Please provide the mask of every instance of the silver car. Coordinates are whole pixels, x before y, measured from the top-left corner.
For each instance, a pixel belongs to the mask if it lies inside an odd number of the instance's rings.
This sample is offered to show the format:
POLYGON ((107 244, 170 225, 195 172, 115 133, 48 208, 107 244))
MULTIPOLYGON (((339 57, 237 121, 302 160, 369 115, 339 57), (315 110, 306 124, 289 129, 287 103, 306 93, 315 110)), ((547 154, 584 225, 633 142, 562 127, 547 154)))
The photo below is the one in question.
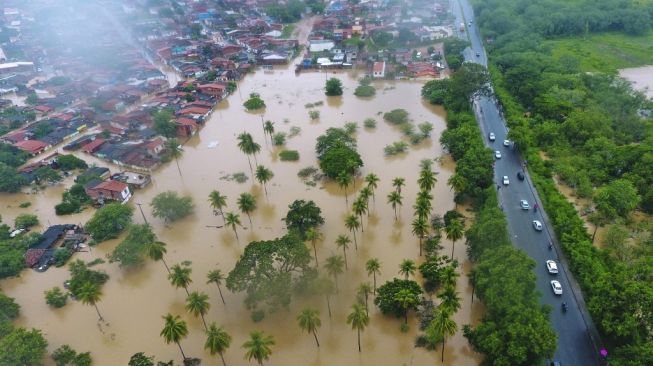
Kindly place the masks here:
POLYGON ((551 283, 552 290, 555 295, 562 295, 563 291, 560 282, 556 281, 557 280, 553 280, 549 283, 551 283))
POLYGON ((497 159, 501 159, 502 156, 500 151, 496 150, 498 151, 495 151, 495 158, 497 159))
POLYGON ((532 224, 533 224, 534 229, 537 231, 541 231, 543 230, 543 226, 541 222, 538 220, 533 220, 532 224))
POLYGON ((520 200, 520 207, 524 210, 529 210, 530 208, 530 206, 527 200, 520 200))
POLYGON ((551 274, 557 274, 558 272, 558 270, 556 262, 552 260, 547 260, 546 263, 547 271, 551 274))

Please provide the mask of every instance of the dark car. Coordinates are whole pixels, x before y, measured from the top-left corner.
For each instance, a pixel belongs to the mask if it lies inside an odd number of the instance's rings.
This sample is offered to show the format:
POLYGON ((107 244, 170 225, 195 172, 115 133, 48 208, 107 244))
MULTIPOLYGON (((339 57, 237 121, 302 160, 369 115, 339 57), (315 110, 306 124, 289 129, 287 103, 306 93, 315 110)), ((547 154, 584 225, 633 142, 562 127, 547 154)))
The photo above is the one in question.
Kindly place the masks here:
POLYGON ((522 172, 518 172, 517 174, 517 178, 521 181, 523 181, 525 178, 524 174, 522 172))

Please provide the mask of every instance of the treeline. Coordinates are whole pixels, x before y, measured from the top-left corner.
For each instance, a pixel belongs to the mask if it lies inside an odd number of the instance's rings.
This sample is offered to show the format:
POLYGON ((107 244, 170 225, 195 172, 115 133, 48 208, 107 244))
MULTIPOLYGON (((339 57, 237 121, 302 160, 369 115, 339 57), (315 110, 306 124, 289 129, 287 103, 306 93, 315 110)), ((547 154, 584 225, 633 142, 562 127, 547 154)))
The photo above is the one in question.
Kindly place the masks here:
POLYGON ((485 303, 486 313, 480 323, 475 326, 465 325, 464 334, 476 351, 483 353, 486 357, 484 364, 517 365, 531 365, 540 364, 555 351, 556 336, 548 321, 549 309, 539 305, 539 294, 535 290, 534 262, 526 254, 512 246, 508 238, 506 218, 499 209, 493 182, 492 166, 493 160, 491 151, 484 146, 480 130, 471 111, 469 101, 472 96, 489 92, 486 88, 489 76, 486 70, 477 64, 463 63, 449 80, 437 80, 426 83, 422 90, 422 96, 434 104, 443 104, 447 110, 447 130, 442 134, 441 143, 456 161, 456 170, 447 183, 455 190, 456 203, 471 199, 476 209, 476 220, 466 233, 469 259, 476 264, 470 277, 478 297, 485 303))
POLYGON ((642 94, 633 91, 629 83, 615 76, 583 70, 579 59, 572 56, 554 57, 542 43, 546 37, 612 30, 640 33, 650 29, 652 4, 643 5, 636 2, 588 1, 569 2, 558 0, 530 3, 507 0, 474 3, 482 33, 494 39, 489 46, 492 78, 510 129, 510 138, 515 141, 528 163, 531 178, 536 186, 575 276, 581 286, 591 315, 601 333, 612 365, 653 365, 653 237, 646 222, 636 226, 631 214, 638 208, 648 213, 653 212, 653 121, 637 113, 653 106, 642 94), (612 224, 604 241, 608 245, 603 249, 598 249, 575 208, 559 191, 551 179, 555 176, 573 188, 577 196, 592 199, 583 212, 595 227, 612 224), (615 228, 622 230, 621 238, 614 237, 615 228), (544 161, 539 154, 543 150, 550 159, 544 161), (631 232, 625 231, 621 225, 629 225, 631 232), (628 21, 623 14, 634 14, 628 21), (580 32, 579 23, 586 24, 580 32))

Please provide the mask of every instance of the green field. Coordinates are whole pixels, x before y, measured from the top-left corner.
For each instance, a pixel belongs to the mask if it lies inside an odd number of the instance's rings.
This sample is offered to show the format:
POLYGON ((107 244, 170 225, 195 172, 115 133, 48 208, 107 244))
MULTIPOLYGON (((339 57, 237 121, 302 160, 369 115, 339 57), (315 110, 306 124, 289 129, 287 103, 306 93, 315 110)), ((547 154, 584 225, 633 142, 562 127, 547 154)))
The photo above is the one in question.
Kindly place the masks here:
POLYGON ((576 37, 545 41, 544 45, 551 48, 551 54, 558 59, 565 56, 570 56, 580 59, 581 69, 585 71, 594 71, 613 72, 617 69, 647 65, 653 65, 653 30, 643 36, 629 36, 622 33, 607 33, 591 35, 584 37, 576 37))

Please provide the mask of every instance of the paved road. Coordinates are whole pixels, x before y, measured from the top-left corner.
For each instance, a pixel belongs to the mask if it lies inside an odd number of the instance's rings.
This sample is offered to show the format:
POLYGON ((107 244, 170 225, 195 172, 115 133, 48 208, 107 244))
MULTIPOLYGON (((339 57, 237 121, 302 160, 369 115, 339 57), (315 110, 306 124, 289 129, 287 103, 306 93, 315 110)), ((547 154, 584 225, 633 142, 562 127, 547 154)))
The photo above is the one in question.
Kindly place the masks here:
MULTIPOLYGON (((587 324, 593 331, 580 291, 568 270, 556 244, 550 250, 549 243, 556 240, 552 237, 553 231, 541 209, 534 211, 533 206, 537 203, 542 206, 528 177, 523 181, 517 180, 517 172, 523 170, 521 158, 513 149, 512 143, 507 148, 503 143, 508 133, 504 120, 498 109, 494 97, 479 97, 474 104, 474 109, 482 131, 486 145, 494 151, 500 151, 502 158, 496 159, 494 176, 498 186, 499 200, 506 214, 508 222, 508 230, 514 245, 523 250, 536 261, 537 288, 542 295, 540 303, 552 306, 550 320, 558 336, 557 349, 553 359, 564 365, 587 366, 599 364, 597 351, 590 335, 587 324), (560 274, 554 275, 548 274, 545 263, 549 258, 556 261, 560 270, 560 274), (553 294, 550 283, 554 278, 562 284, 563 292, 561 296, 553 294), (532 220, 538 220, 545 225, 544 230, 540 232, 534 230, 532 220), (531 209, 527 211, 522 209, 519 203, 523 198, 530 203, 531 209), (569 306, 567 313, 562 313, 561 304, 564 300, 569 306), (502 184, 502 176, 508 176, 510 184, 506 186, 502 184), (488 135, 491 131, 497 136, 494 142, 489 141, 488 135)), ((458 34, 461 38, 468 38, 472 45, 464 52, 465 60, 487 65, 487 58, 473 16, 472 6, 465 0, 459 0, 454 3, 453 10, 457 20, 456 24, 465 23, 466 29, 458 34)))

